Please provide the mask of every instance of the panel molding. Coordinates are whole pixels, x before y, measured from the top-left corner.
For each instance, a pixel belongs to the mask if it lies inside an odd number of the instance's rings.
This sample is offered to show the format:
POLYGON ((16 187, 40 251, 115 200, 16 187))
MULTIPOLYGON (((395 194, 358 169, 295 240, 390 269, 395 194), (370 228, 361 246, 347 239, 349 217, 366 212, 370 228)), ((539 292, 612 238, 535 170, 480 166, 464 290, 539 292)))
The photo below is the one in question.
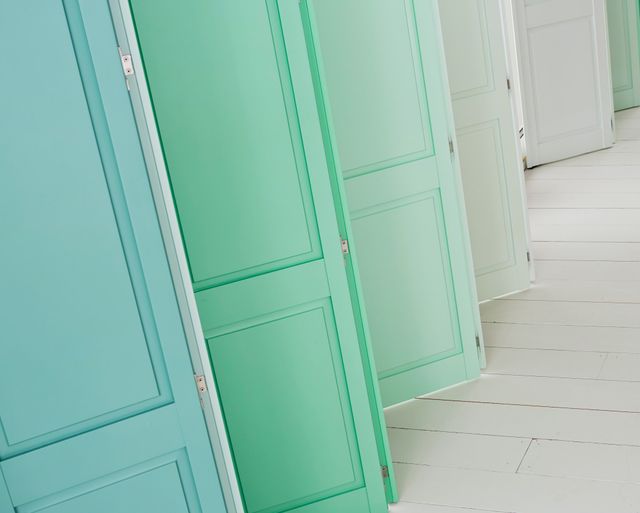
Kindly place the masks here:
POLYGON ((156 394, 140 401, 107 411, 35 436, 10 439, 5 426, 6 422, 0 421, 0 458, 12 457, 51 443, 61 441, 85 431, 99 428, 137 414, 144 413, 169 404, 174 400, 162 351, 158 329, 133 225, 125 191, 120 176, 120 172, 104 104, 100 95, 100 89, 89 41, 84 25, 82 12, 77 0, 59 0, 61 9, 63 10, 78 67, 79 80, 81 80, 90 121, 96 134, 96 144, 101 160, 107 194, 109 198, 137 310, 155 381, 156 394))
MULTIPOLYGON (((365 487, 364 474, 358 454, 358 447, 356 431, 353 421, 352 408, 347 386, 347 381, 344 371, 341 367, 341 352, 335 323, 333 319, 333 309, 330 297, 317 299, 276 311, 266 312, 262 315, 206 332, 206 342, 209 347, 214 376, 221 397, 225 396, 225 384, 221 382, 220 369, 216 369, 217 352, 215 345, 221 343, 221 338, 258 328, 262 328, 310 314, 320 314, 325 327, 325 337, 332 362, 333 378, 336 384, 336 392, 339 398, 339 407, 341 412, 345 439, 349 445, 349 458, 353 478, 337 485, 319 490, 314 493, 297 497, 262 508, 253 507, 244 492, 246 510, 251 513, 273 513, 290 510, 333 498, 365 487)), ((234 432, 231 428, 230 436, 231 450, 239 479, 240 489, 244 491, 242 462, 238 462, 237 446, 238 440, 234 440, 234 432)), ((258 467, 263 469, 276 463, 269 461, 258 467)), ((224 414, 228 422, 234 422, 229 417, 230 413, 224 414)), ((230 403, 223 400, 223 405, 230 403)))
POLYGON ((508 247, 509 255, 505 259, 488 266, 479 267, 475 269, 476 276, 481 276, 508 268, 516 265, 515 236, 513 229, 514 225, 509 206, 510 189, 508 181, 506 179, 507 165, 504 159, 505 153, 502 144, 501 132, 502 130, 500 118, 495 118, 485 122, 466 126, 461 128, 457 131, 459 144, 461 145, 460 141, 467 135, 490 131, 496 148, 496 155, 500 155, 499 168, 496 170, 497 178, 503 192, 500 196, 502 213, 506 221, 505 226, 505 230, 506 239, 510 241, 508 247))
MULTIPOLYGON (((480 19, 480 26, 483 49, 483 59, 485 79, 484 84, 474 87, 458 91, 452 94, 452 100, 454 101, 476 96, 476 95, 489 93, 495 90, 494 72, 492 59, 490 58, 491 52, 491 48, 490 39, 488 33, 488 23, 486 5, 485 0, 472 0, 477 5, 480 19)), ((447 44, 445 39, 445 45, 447 44)))

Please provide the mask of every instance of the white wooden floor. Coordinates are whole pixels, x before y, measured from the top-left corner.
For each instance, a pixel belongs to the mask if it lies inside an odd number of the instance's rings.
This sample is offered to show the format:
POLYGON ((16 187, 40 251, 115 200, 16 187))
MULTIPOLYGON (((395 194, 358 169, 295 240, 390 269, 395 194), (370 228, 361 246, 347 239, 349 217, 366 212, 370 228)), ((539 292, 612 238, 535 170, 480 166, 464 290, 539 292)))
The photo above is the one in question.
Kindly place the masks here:
POLYGON ((537 281, 532 290, 485 304, 482 309, 489 364, 482 379, 387 410, 387 419, 402 503, 391 507, 393 513, 640 513, 640 108, 618 114, 618 144, 612 149, 531 170, 526 174, 537 281))

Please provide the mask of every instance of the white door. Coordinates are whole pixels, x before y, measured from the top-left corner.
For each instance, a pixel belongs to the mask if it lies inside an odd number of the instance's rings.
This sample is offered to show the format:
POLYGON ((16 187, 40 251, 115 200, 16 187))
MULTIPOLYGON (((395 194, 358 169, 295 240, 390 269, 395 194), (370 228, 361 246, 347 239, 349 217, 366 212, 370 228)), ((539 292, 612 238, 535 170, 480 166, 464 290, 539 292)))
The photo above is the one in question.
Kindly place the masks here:
POLYGON ((496 0, 440 0, 440 11, 457 137, 479 300, 485 300, 527 288, 530 284, 527 253, 527 232, 523 169, 510 95, 511 83, 507 67, 507 59, 500 5, 496 0))
POLYGON ((613 101, 607 35, 606 0, 513 0, 524 109, 524 124, 529 167, 538 165, 609 147, 614 143, 613 116, 613 101))

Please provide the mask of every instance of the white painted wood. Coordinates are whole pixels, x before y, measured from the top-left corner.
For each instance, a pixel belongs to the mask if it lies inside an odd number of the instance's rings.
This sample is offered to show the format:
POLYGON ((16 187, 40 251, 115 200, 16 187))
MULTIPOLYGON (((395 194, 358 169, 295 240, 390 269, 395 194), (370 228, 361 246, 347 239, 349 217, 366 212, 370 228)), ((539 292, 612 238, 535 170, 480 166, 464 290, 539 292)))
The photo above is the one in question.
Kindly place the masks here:
POLYGON ((640 127, 635 127, 631 128, 616 128, 616 136, 617 140, 638 140, 640 137, 640 127))
POLYGON ((599 379, 623 381, 640 381, 640 355, 636 354, 609 354, 599 374, 599 379))
POLYGON ((449 432, 483 434, 510 437, 602 443, 623 445, 640 446, 640 414, 634 413, 527 406, 484 403, 476 403, 425 399, 413 401, 390 409, 385 413, 388 426, 412 429, 419 429, 428 426, 435 430, 449 432))
POLYGON ((456 128, 456 136, 463 183, 478 294, 480 301, 527 288, 529 284, 529 265, 527 259, 527 228, 525 216, 526 210, 521 156, 508 84, 509 76, 500 5, 496 0, 440 0, 440 14, 456 128))
MULTIPOLYGON (((523 292, 508 296, 512 299, 538 301, 604 302, 613 303, 640 303, 640 282, 616 281, 588 281, 550 280, 542 281, 538 279, 531 288, 523 292)), ((539 260, 537 266, 544 262, 539 260)))
POLYGON ((555 350, 523 349, 486 347, 487 367, 484 374, 492 374, 559 377, 582 378, 598 378, 607 357, 605 353, 555 350))
POLYGON ((514 10, 524 109, 524 121, 527 144, 527 157, 530 166, 551 162, 611 146, 614 140, 612 116, 613 112, 613 99, 610 72, 605 0, 514 0, 514 10))
POLYGON ((535 241, 570 241, 583 242, 587 241, 596 242, 640 242, 640 228, 631 224, 619 225, 594 226, 576 225, 571 226, 563 225, 533 225, 531 229, 532 233, 532 239, 535 241))
MULTIPOLYGON (((566 260, 560 261, 546 260, 538 262, 538 279, 543 282, 547 280, 565 281, 570 280, 582 282, 612 282, 621 281, 634 285, 631 282, 640 280, 640 262, 581 261, 572 261, 566 260)), ((640 283, 636 283, 635 286, 640 289, 640 283)))
POLYGON ((579 156, 574 158, 563 160, 550 164, 552 168, 556 166, 560 167, 583 166, 636 166, 640 164, 640 154, 633 152, 624 152, 620 153, 608 151, 597 152, 579 156))
POLYGON ((472 434, 440 432, 389 428, 388 432, 394 462, 436 466, 488 470, 499 472, 515 472, 529 446, 531 440, 527 438, 503 437, 472 434))
POLYGON ((459 508, 453 507, 424 504, 400 502, 400 503, 389 505, 389 512, 392 513, 516 513, 514 512, 498 512, 494 511, 465 508, 459 508))
POLYGON ((640 327, 640 304, 625 304, 578 302, 542 301, 498 300, 481 305, 481 314, 484 322, 501 322, 527 324, 565 325, 576 326, 640 327))
POLYGON ((558 242, 534 242, 533 247, 538 261, 543 260, 562 260, 585 261, 640 261, 640 243, 614 243, 570 242, 560 241, 558 242))
POLYGON ((598 194, 607 193, 623 193, 640 192, 640 180, 636 179, 592 180, 583 178, 578 180, 534 180, 528 181, 527 186, 528 194, 556 193, 560 192, 573 193, 594 193, 598 194))
POLYGON ((629 225, 638 226, 640 223, 640 209, 580 209, 576 208, 568 209, 537 209, 531 208, 529 213, 532 224, 539 225, 629 225))
POLYGON ((542 440, 534 440, 520 467, 519 473, 539 475, 632 483, 640 484, 640 447, 634 447, 619 445, 583 443, 542 440))
POLYGON ((401 484, 400 492, 404 500, 414 502, 428 501, 454 506, 526 513, 637 513, 640 502, 640 486, 631 484, 553 477, 546 477, 522 474, 509 474, 475 470, 457 469, 399 464, 397 468, 398 478, 401 484))
POLYGON ((575 408, 589 410, 632 412, 640 413, 640 382, 558 378, 544 377, 493 375, 483 375, 479 380, 433 394, 433 398, 459 401, 552 407, 557 408, 575 408))
POLYGON ((532 349, 553 349, 571 351, 588 351, 614 353, 635 353, 640 354, 640 328, 600 327, 566 326, 554 326, 500 323, 483 323, 485 342, 487 347, 496 347, 532 349))
MULTIPOLYGON (((542 166, 527 171, 526 176, 527 182, 533 180, 565 180, 569 179, 584 180, 607 180, 630 179, 640 179, 640 166, 632 165, 595 165, 589 166, 583 165, 577 166, 564 166, 559 163, 556 165, 542 166)), ((603 152, 614 152, 620 149, 621 153, 626 147, 628 152, 632 151, 630 147, 624 146, 625 143, 633 143, 635 149, 633 154, 640 154, 640 143, 636 141, 622 141, 609 150, 603 150, 603 152)))
POLYGON ((530 208, 637 208, 640 203, 640 192, 632 193, 602 193, 592 192, 576 193, 562 191, 558 192, 536 193, 528 193, 528 200, 530 208))

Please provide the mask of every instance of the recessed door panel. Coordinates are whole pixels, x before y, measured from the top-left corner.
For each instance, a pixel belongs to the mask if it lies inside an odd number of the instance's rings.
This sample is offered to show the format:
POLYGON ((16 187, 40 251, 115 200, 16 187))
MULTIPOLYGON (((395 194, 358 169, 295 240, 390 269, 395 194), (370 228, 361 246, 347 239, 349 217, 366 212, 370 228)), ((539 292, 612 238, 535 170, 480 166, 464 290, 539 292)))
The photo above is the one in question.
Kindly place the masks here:
POLYGON ((527 226, 522 164, 518 144, 510 94, 510 85, 513 81, 507 69, 503 21, 499 3, 492 0, 464 0, 464 7, 457 2, 441 0, 440 5, 444 44, 452 96, 466 209, 479 299, 483 301, 527 288, 529 284, 529 266, 527 256, 527 226))
POLYGON ((607 13, 609 36, 609 44, 611 59, 611 69, 615 110, 622 110, 640 105, 640 52, 638 28, 640 21, 640 7, 637 1, 630 0, 607 0, 607 13))
POLYGON ((375 255, 375 258, 360 257, 359 264, 370 328, 374 334, 373 345, 376 356, 378 375, 382 380, 461 351, 460 333, 456 322, 455 299, 451 293, 452 277, 447 255, 441 248, 446 245, 446 235, 441 215, 442 206, 437 192, 423 195, 393 204, 385 204, 369 211, 351 213, 355 239, 360 255, 375 255))
POLYGON ((0 100, 0 140, 10 142, 0 150, 0 234, 7 247, 0 254, 0 506, 1 512, 168 512, 225 511, 215 464, 194 381, 192 367, 140 141, 115 36, 113 20, 117 18, 106 1, 82 0, 6 2, 0 11, 0 39, 3 47, 20 47, 21 58, 16 63, 10 53, 0 54, 0 65, 21 77, 7 82, 0 100))
POLYGON ((317 89, 325 124, 325 144, 338 176, 345 178, 343 203, 348 206, 345 234, 350 237, 354 251, 348 268, 360 282, 384 405, 389 405, 431 391, 431 387, 454 383, 478 375, 478 365, 475 340, 473 285, 470 281, 463 221, 460 216, 461 191, 449 150, 450 104, 443 86, 446 81, 436 6, 432 2, 343 0, 308 0, 308 41, 314 52, 311 57, 317 65, 317 89), (380 133, 392 141, 397 135, 409 140, 425 139, 424 149, 411 155, 410 159, 393 159, 395 153, 385 152, 387 159, 374 166, 360 168, 357 173, 346 167, 348 150, 356 146, 363 148, 359 162, 372 163, 379 159, 380 133), (452 364, 439 380, 422 380, 432 366, 447 360, 452 364), (384 80, 371 84, 372 69, 388 71, 384 80), (406 105, 419 116, 420 125, 411 117, 402 114, 406 105), (349 107, 354 104, 359 106, 356 112, 349 107))
POLYGON ((509 244, 509 220, 508 203, 504 193, 506 189, 504 163, 500 158, 502 151, 499 136, 500 128, 497 119, 480 126, 467 127, 458 132, 461 167, 470 173, 464 173, 465 201, 469 215, 469 223, 476 273, 481 275, 496 270, 497 267, 513 265, 515 258, 513 245, 509 244), (497 233, 492 233, 492 229, 498 229, 497 233), (490 244, 485 237, 489 237, 490 244))
MULTIPOLYGON (((27 27, 19 36, 26 46, 32 48, 35 61, 15 63, 13 70, 31 78, 14 94, 3 94, 0 102, 10 141, 0 153, 0 167, 4 170, 0 192, 0 231, 7 250, 0 252, 2 295, 6 303, 0 312, 4 356, 0 360, 0 391, 1 417, 0 456, 15 454, 171 401, 150 295, 142 273, 140 249, 133 237, 133 227, 119 176, 120 170, 108 133, 93 131, 106 128, 95 91, 85 91, 74 48, 62 2, 53 2, 41 7, 45 11, 35 19, 31 10, 16 7, 1 17, 14 25, 27 27), (29 98, 28 102, 17 101, 23 95, 29 98)), ((87 39, 78 34, 76 45, 88 45, 87 39)))
POLYGON ((379 2, 374 9, 369 8, 369 2, 346 2, 339 5, 316 10, 318 27, 329 26, 333 32, 344 37, 324 37, 322 45, 322 60, 331 63, 333 71, 327 78, 328 87, 335 92, 332 98, 334 107, 332 111, 341 170, 345 176, 385 168, 403 161, 422 158, 433 153, 429 123, 422 80, 412 50, 411 26, 403 2, 379 2), (343 44, 346 33, 350 35, 349 45, 343 44), (342 12, 341 18, 334 16, 336 8, 342 12), (354 27, 353 20, 357 18, 359 22, 354 27), (364 54, 374 58, 362 58, 364 54))
POLYGON ((340 354, 331 306, 326 299, 259 318, 250 324, 226 328, 226 332, 207 338, 221 399, 225 405, 225 413, 233 452, 248 512, 286 510, 363 486, 362 471, 358 457, 352 415, 340 363, 340 354), (256 434, 256 426, 261 426, 260 433, 256 434), (272 468, 266 474, 264 468, 272 468))
POLYGON ((606 5, 605 0, 582 1, 578 0, 517 0, 514 5, 518 51, 524 107, 524 123, 528 165, 537 165, 612 146, 614 140, 612 114, 613 105, 607 37, 606 5))
POLYGON ((495 87, 495 80, 493 67, 486 9, 484 2, 476 0, 460 0, 456 2, 440 1, 439 6, 451 94, 454 101, 472 95, 492 91, 495 87))
MULTIPOLYGON (((153 95, 159 129, 164 140, 176 141, 164 147, 167 163, 173 171, 170 176, 194 286, 199 289, 276 270, 320 257, 320 250, 303 147, 291 91, 292 85, 278 19, 272 19, 266 1, 249 11, 243 3, 195 2, 201 13, 198 17, 178 17, 172 21, 172 31, 183 31, 185 39, 178 46, 172 38, 157 30, 157 20, 137 16, 137 27, 157 51, 143 53, 147 70, 154 79, 153 95), (198 57, 180 52, 187 45, 207 55, 207 65, 197 62, 198 57), (175 90, 186 86, 191 91, 176 102, 171 101, 175 90)), ((134 13, 144 7, 134 1, 134 13)))

